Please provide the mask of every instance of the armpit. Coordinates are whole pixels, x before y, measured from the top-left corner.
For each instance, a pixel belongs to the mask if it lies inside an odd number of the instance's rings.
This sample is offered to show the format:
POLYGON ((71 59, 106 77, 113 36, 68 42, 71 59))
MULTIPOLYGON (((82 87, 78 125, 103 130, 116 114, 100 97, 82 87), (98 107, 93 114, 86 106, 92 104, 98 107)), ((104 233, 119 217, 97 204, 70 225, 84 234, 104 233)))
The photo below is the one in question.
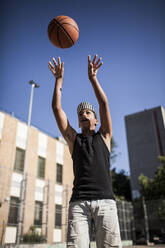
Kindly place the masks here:
POLYGON ((111 136, 110 135, 106 133, 107 134, 102 134, 104 133, 100 132, 100 129, 99 132, 103 140, 109 151, 110 153, 111 149, 111 136))
POLYGON ((66 140, 71 141, 69 142, 74 142, 75 138, 76 138, 77 132, 70 126, 69 126, 66 131, 65 136, 66 140))

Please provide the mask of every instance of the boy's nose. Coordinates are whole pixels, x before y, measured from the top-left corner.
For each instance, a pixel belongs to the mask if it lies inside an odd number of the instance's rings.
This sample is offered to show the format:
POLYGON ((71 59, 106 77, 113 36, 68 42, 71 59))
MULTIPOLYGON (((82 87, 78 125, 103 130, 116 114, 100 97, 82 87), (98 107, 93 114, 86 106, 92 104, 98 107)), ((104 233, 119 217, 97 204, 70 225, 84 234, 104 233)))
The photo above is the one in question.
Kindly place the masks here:
POLYGON ((86 117, 87 116, 85 111, 82 115, 82 117, 86 117))

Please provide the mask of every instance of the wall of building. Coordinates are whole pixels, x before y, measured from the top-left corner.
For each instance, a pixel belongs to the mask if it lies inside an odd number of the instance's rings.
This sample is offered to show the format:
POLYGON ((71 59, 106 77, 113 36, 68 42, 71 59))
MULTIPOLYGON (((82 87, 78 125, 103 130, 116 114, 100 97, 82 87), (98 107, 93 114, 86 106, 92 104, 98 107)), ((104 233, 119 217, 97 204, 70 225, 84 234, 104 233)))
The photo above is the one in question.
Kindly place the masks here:
POLYGON ((9 202, 11 189, 11 183, 12 179, 13 169, 15 158, 16 135, 16 129, 17 123, 15 119, 5 114, 0 112, 0 165, 0 200, 2 201, 2 205, 0 209, 0 240, 3 240, 8 217, 9 206, 9 202))
POLYGON ((165 155, 165 128, 164 121, 162 113, 165 110, 161 107, 152 109, 133 114, 125 117, 126 130, 127 136, 128 151, 129 157, 131 177, 131 185, 134 199, 139 196, 139 188, 140 190, 138 178, 142 172, 145 175, 150 178, 153 178, 156 170, 159 165, 158 156, 161 155, 165 155))
MULTIPOLYGON (((48 243, 57 242, 64 242, 66 235, 67 213, 68 203, 70 196, 72 187, 73 179, 72 159, 71 158, 68 147, 64 141, 53 138, 31 126, 30 128, 29 137, 27 145, 26 162, 27 160, 26 167, 27 176, 26 185, 26 198, 24 216, 24 233, 28 232, 30 226, 34 225, 35 205, 35 201, 43 202, 42 215, 42 227, 37 227, 39 232, 45 235, 47 234, 48 243), (62 205, 62 226, 57 228, 55 226, 55 204, 62 205), (45 174, 44 178, 37 178, 38 156, 45 158, 45 174), (57 183, 56 179, 57 163, 62 164, 63 178, 62 183, 57 183)), ((6 241, 6 243, 10 243, 15 242, 16 236, 16 225, 8 225, 8 219, 10 202, 9 200, 11 196, 19 198, 22 178, 22 174, 14 171, 14 167, 16 151, 16 146, 22 149, 26 149, 27 133, 27 125, 6 113, 0 112, 0 199, 2 202, 2 206, 0 209, 0 240, 6 241)))

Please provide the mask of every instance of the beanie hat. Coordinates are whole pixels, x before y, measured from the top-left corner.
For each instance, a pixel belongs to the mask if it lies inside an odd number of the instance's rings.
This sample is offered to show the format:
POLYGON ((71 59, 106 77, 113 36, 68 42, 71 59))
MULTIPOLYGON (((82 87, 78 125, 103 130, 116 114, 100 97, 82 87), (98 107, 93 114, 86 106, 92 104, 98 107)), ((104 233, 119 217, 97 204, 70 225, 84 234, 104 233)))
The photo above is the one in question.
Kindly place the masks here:
POLYGON ((97 114, 94 108, 90 103, 86 102, 82 102, 78 105, 77 110, 77 114, 80 115, 78 114, 82 111, 80 110, 86 109, 91 110, 95 115, 96 120, 97 118, 97 114))

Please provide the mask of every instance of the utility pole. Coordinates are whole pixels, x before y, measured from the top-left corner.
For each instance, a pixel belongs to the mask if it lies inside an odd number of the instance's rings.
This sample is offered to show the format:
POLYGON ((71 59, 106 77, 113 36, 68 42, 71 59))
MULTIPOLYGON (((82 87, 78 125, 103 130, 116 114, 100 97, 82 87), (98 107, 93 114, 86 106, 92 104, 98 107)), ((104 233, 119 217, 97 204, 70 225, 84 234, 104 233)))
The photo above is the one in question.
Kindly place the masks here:
POLYGON ((46 237, 48 243, 48 220, 49 206, 49 190, 50 184, 48 179, 47 190, 47 196, 46 209, 46 237))
POLYGON ((50 186, 50 181, 48 180, 46 185, 43 188, 44 202, 43 206, 44 212, 46 212, 45 218, 45 222, 42 222, 42 226, 45 225, 45 229, 43 231, 43 228, 42 229, 42 235, 43 233, 46 237, 46 241, 48 242, 48 227, 49 217, 48 219, 49 215, 49 202, 50 194, 49 196, 50 186))
POLYGON ((145 199, 146 198, 142 197, 143 208, 144 212, 144 222, 145 226, 146 238, 146 242, 148 246, 149 244, 149 238, 150 240, 149 232, 148 217, 147 210, 146 206, 145 199))
POLYGON ((129 239, 127 237, 127 225, 126 220, 127 222, 126 215, 126 211, 125 202, 124 201, 120 201, 122 202, 122 208, 123 216, 124 230, 124 236, 125 240, 129 239))
POLYGON ((68 215, 68 192, 69 194, 68 190, 69 192, 68 186, 69 188, 68 184, 66 184, 65 195, 65 237, 67 241, 67 229, 68 215))
POLYGON ((27 162, 27 149, 29 137, 30 128, 31 120, 32 107, 33 99, 34 88, 39 88, 39 85, 37 84, 32 80, 28 82, 31 86, 31 91, 29 108, 28 121, 27 132, 27 136, 25 150, 24 166, 23 171, 23 176, 21 184, 20 195, 19 205, 18 214, 18 225, 16 239, 16 245, 18 246, 20 243, 21 239, 23 235, 23 233, 24 217, 26 198, 26 190, 27 178, 26 174, 27 162))

